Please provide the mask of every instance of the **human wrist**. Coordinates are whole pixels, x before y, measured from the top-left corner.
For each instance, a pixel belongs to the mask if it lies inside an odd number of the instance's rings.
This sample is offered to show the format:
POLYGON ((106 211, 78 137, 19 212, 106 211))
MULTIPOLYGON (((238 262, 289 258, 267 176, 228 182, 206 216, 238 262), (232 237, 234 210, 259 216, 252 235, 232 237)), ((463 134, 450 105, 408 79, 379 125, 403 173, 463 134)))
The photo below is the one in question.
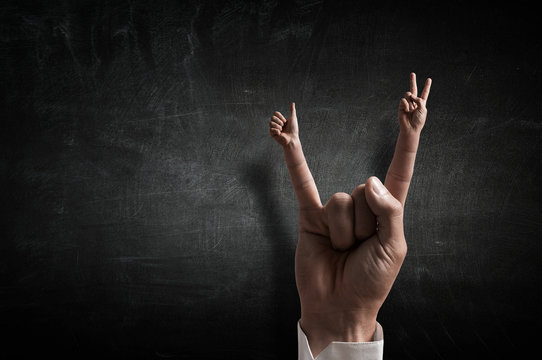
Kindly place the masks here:
POLYGON ((289 143, 283 146, 283 151, 286 162, 289 169, 294 168, 304 163, 305 159, 302 148, 301 143, 298 137, 294 137, 289 143))
POLYGON ((285 151, 289 151, 294 150, 301 147, 301 143, 299 137, 300 136, 293 136, 292 138, 287 144, 283 145, 282 146, 285 151))
POLYGON ((421 130, 416 130, 412 129, 406 130, 401 129, 399 133, 397 145, 404 151, 411 152, 416 152, 418 148, 421 132, 421 130))
POLYGON ((303 313, 299 322, 308 340, 314 356, 321 352, 330 343, 334 341, 345 342, 372 342, 376 328, 376 321, 377 311, 346 311, 344 312, 314 313, 303 313))

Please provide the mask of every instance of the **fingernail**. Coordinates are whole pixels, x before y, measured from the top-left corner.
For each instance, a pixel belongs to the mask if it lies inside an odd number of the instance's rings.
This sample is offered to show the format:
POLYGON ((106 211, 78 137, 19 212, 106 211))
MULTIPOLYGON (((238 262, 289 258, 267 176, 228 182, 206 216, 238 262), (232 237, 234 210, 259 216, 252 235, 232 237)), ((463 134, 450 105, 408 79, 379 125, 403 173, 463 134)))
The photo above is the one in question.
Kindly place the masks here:
POLYGON ((373 181, 373 189, 376 194, 380 196, 385 195, 387 191, 387 190, 378 178, 374 177, 372 183, 373 181))

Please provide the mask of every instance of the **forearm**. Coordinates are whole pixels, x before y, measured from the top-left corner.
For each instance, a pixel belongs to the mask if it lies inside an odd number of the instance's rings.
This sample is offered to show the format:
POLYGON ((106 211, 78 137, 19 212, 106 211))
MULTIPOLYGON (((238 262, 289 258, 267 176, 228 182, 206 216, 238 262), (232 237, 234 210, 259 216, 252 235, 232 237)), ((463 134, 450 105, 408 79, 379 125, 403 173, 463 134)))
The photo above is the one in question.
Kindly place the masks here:
POLYGON ((302 148, 301 143, 298 139, 283 147, 284 156, 288 169, 293 187, 297 198, 300 205, 300 209, 317 207, 321 206, 316 186, 314 180, 307 163, 302 148))
POLYGON ((386 175, 386 184, 393 184, 391 189, 389 189, 392 194, 402 194, 397 196, 398 200, 404 205, 410 182, 413 175, 416 156, 419 143, 420 135, 420 131, 405 131, 401 130, 396 143, 395 152, 391 163, 386 175), (394 181, 390 182, 388 178, 392 178, 394 181))

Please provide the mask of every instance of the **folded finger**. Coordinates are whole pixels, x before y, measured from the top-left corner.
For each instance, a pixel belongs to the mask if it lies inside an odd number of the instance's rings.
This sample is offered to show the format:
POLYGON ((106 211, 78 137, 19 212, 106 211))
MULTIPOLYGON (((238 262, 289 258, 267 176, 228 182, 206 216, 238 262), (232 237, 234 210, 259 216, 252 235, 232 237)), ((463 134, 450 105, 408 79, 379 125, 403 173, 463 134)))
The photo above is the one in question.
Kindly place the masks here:
POLYGON ((412 102, 418 106, 419 107, 421 107, 425 106, 425 100, 423 98, 419 97, 412 96, 411 98, 412 102))
POLYGON ((277 111, 273 114, 276 116, 285 123, 287 122, 286 118, 279 112, 277 111))
POLYGON ((280 125, 280 126, 284 126, 284 122, 276 116, 273 115, 271 119, 274 122, 280 125))
POLYGON ((407 109, 410 113, 411 112, 415 109, 414 103, 412 101, 412 96, 413 96, 412 92, 408 91, 405 94, 405 99, 407 99, 407 104, 408 104, 407 109))
POLYGON ((282 126, 278 124, 275 122, 270 122, 270 128, 279 130, 280 131, 282 130, 282 126))
POLYGON ((325 209, 327 216, 331 243, 334 249, 345 251, 355 243, 354 232, 354 205, 352 197, 348 194, 344 193, 335 193, 325 205, 325 209))
POLYGON ((402 98, 400 101, 399 109, 403 111, 408 112, 409 110, 409 103, 406 98, 402 98))

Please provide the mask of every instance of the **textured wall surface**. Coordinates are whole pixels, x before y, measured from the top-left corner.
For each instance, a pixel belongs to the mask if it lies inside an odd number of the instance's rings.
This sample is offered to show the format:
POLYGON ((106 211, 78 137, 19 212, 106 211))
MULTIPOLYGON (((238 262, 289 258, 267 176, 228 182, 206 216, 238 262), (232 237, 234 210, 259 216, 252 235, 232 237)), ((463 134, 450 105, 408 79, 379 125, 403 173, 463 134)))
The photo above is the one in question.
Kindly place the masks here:
POLYGON ((527 8, 490 6, 474 8, 472 2, 434 2, 293 1, 7 1, 0 8, 1 139, 0 166, 3 215, 0 248, 0 314, 3 331, 0 358, 44 356, 77 358, 105 355, 117 358, 176 359, 295 359, 299 308, 293 269, 296 235, 297 208, 280 148, 269 138, 267 124, 274 109, 287 113, 289 101, 296 101, 305 153, 324 202, 336 191, 349 191, 372 175, 385 176, 398 132, 397 105, 408 87, 409 72, 417 72, 420 88, 426 76, 433 79, 427 124, 423 132, 415 173, 406 207, 405 228, 409 251, 401 272, 378 318, 385 330, 385 359, 443 359, 503 357, 509 351, 526 351, 541 325, 539 292, 542 243, 542 142, 539 13, 527 8))

